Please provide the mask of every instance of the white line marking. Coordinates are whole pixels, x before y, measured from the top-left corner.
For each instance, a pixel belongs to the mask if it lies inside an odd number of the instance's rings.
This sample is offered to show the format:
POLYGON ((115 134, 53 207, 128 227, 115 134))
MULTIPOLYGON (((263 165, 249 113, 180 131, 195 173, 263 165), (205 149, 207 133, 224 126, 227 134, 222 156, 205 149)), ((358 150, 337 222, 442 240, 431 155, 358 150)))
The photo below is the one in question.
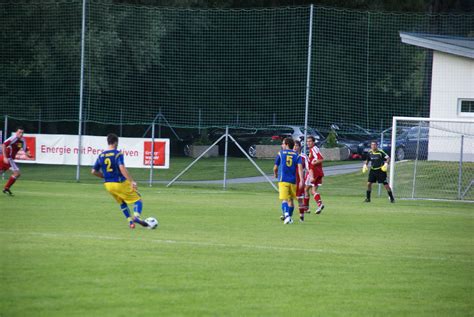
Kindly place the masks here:
POLYGON ((345 256, 362 256, 379 258, 384 257, 421 260, 442 261, 447 261, 467 263, 473 263, 473 260, 457 259, 453 257, 437 256, 398 255, 390 254, 376 254, 357 252, 348 252, 326 249, 304 248, 284 247, 260 245, 230 244, 208 242, 168 240, 160 239, 152 239, 121 237, 99 235, 77 234, 48 233, 34 232, 21 233, 17 232, 0 232, 0 234, 11 235, 31 235, 54 238, 62 238, 66 237, 71 238, 91 239, 102 240, 115 240, 138 241, 166 244, 174 244, 191 245, 207 247, 238 248, 279 251, 292 252, 324 253, 345 256))

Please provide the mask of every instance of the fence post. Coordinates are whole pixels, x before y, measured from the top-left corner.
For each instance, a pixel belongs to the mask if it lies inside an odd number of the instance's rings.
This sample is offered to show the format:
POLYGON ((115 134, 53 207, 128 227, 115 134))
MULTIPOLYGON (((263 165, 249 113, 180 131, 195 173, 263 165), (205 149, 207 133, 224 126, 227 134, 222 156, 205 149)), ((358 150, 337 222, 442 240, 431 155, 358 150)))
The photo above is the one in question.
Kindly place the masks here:
POLYGON ((311 3, 310 8, 309 33, 308 38, 308 47, 307 70, 306 87, 305 106, 305 110, 304 133, 304 138, 303 153, 306 153, 307 130, 308 126, 308 120, 309 102, 310 86, 311 64, 312 39, 313 17, 314 6, 311 3))
POLYGON ((76 173, 76 181, 79 182, 80 178, 81 153, 82 141, 82 118, 83 104, 84 68, 84 63, 85 41, 85 35, 86 27, 85 23, 86 15, 86 1, 88 0, 83 0, 82 17, 82 21, 81 44, 81 61, 80 78, 79 109, 78 140, 78 157, 76 173))
POLYGON ((368 12, 367 15, 367 25, 366 54, 366 128, 369 128, 369 64, 370 66, 369 61, 370 53, 369 55, 370 43, 370 12, 368 12))
POLYGON ((227 172, 227 163, 228 149, 229 131, 228 126, 226 126, 225 139, 225 143, 224 162, 224 174, 223 185, 223 189, 226 190, 227 172))
POLYGON ((397 126, 397 117, 393 117, 392 120, 392 127, 391 144, 390 165, 390 173, 389 184, 392 191, 393 193, 394 191, 394 182, 395 174, 394 176, 395 165, 396 157, 395 159, 396 145, 396 140, 397 134, 396 136, 397 126))
POLYGON ((458 186, 458 197, 461 201, 462 197, 462 189, 461 191, 462 183, 462 175, 463 157, 463 151, 464 139, 464 135, 461 135, 460 155, 459 164, 458 186))
POLYGON ((199 135, 201 134, 201 130, 202 118, 202 111, 200 107, 198 110, 198 131, 199 135))
POLYGON ((3 142, 5 142, 8 137, 8 115, 5 115, 4 126, 4 131, 3 142))
POLYGON ((38 129, 38 134, 41 134, 41 119, 42 121, 41 113, 42 115, 41 106, 39 109, 39 114, 38 129))
POLYGON ((418 132, 416 149, 415 156, 414 169, 413 178, 412 197, 410 198, 414 199, 415 197, 416 180, 417 170, 418 157, 419 153, 419 148, 421 132, 422 122, 424 121, 420 121, 418 127, 418 132))
POLYGON ((151 148, 151 153, 150 170, 149 187, 152 187, 153 177, 153 172, 154 166, 153 168, 154 158, 154 152, 155 134, 155 119, 152 124, 152 132, 151 141, 152 139, 151 148))
MULTIPOLYGON (((380 146, 383 151, 384 137, 384 132, 382 131, 381 133, 380 146)), ((378 183, 378 197, 382 196, 381 195, 381 185, 382 184, 378 183)), ((393 134, 393 131, 392 132, 393 134)))
POLYGON ((119 132, 119 136, 122 137, 123 131, 123 110, 121 106, 120 108, 120 123, 119 132))

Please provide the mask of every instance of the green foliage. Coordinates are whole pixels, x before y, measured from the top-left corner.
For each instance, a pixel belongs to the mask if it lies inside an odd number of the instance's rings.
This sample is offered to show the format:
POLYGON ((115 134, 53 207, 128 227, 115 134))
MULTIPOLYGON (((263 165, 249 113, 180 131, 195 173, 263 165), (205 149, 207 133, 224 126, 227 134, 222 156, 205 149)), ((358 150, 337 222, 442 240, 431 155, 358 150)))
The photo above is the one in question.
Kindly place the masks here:
POLYGON ((207 129, 203 129, 201 132, 201 133, 198 138, 193 141, 193 145, 210 145, 213 143, 209 138, 208 131, 207 129))
MULTIPOLYGON (((267 10, 197 10, 160 7, 165 5, 189 8, 218 6, 230 8, 242 5, 249 7, 292 5, 289 1, 249 1, 243 2, 208 0, 164 1, 139 0, 117 1, 136 5, 126 5, 108 1, 88 1, 85 42, 84 93, 83 120, 114 124, 149 124, 161 110, 173 127, 243 126, 260 128, 274 124, 301 124, 304 118, 306 89, 309 6, 271 8, 267 10)), ((337 120, 380 129, 380 121, 387 123, 395 116, 426 116, 429 110, 431 70, 431 55, 416 47, 401 43, 399 31, 433 32, 443 34, 468 35, 472 30, 474 14, 450 15, 397 14, 380 12, 340 10, 317 6, 314 11, 309 113, 310 126, 324 128, 337 120)), ((0 39, 3 44, 0 62, 0 114, 31 120, 54 121, 78 121, 79 96, 82 1, 67 1, 12 1, 0 4, 0 39)), ((360 9, 419 10, 428 6, 427 1, 353 1, 341 0, 330 4, 360 9)), ((461 7, 456 1, 447 1, 446 7, 461 7)))
POLYGON ((336 131, 335 133, 334 129, 331 129, 329 133, 328 134, 326 142, 324 143, 324 147, 327 148, 334 148, 338 147, 337 136, 336 131))

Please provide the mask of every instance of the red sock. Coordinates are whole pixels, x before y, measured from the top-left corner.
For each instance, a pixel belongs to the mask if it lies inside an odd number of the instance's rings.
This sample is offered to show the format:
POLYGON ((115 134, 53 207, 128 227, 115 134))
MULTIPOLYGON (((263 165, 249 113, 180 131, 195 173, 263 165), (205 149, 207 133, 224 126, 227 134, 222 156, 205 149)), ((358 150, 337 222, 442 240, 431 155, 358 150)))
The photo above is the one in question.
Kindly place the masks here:
POLYGON ((314 196, 314 200, 317 202, 318 206, 321 204, 321 197, 319 193, 316 193, 314 196))
POLYGON ((9 179, 5 185, 4 189, 9 189, 15 182, 17 178, 16 177, 12 175, 9 179))

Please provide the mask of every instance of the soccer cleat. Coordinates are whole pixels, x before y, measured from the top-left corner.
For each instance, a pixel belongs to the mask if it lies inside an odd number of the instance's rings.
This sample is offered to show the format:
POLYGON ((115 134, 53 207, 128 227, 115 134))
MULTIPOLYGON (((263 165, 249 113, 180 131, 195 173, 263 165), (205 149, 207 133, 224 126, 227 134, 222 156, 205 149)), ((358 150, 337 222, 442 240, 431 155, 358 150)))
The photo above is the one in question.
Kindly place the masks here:
POLYGON ((393 203, 395 203, 395 199, 390 198, 390 202, 393 203))
POLYGON ((14 194, 9 190, 11 189, 5 189, 7 188, 3 189, 3 193, 6 194, 8 194, 10 196, 14 196, 14 194))
POLYGON ((309 208, 307 208, 306 210, 305 208, 305 213, 310 213, 311 212, 309 208))
POLYGON ((367 198, 363 201, 367 203, 371 202, 372 201, 368 198, 367 198))
POLYGON ((285 218, 282 214, 280 217, 281 222, 282 221, 286 220, 285 219, 285 218))
POLYGON ((135 225, 133 222, 129 224, 129 228, 131 229, 135 229, 135 225))
POLYGON ((144 227, 148 227, 148 224, 144 221, 142 220, 138 217, 134 217, 133 220, 133 222, 138 223, 142 226, 144 227))
POLYGON ((300 222, 304 222, 304 217, 302 216, 300 216, 299 219, 300 222))
POLYGON ((289 216, 284 219, 284 224, 292 224, 293 222, 292 218, 289 216))
POLYGON ((325 207, 324 204, 321 204, 321 206, 320 204, 315 212, 315 214, 320 214, 324 208, 325 207))

